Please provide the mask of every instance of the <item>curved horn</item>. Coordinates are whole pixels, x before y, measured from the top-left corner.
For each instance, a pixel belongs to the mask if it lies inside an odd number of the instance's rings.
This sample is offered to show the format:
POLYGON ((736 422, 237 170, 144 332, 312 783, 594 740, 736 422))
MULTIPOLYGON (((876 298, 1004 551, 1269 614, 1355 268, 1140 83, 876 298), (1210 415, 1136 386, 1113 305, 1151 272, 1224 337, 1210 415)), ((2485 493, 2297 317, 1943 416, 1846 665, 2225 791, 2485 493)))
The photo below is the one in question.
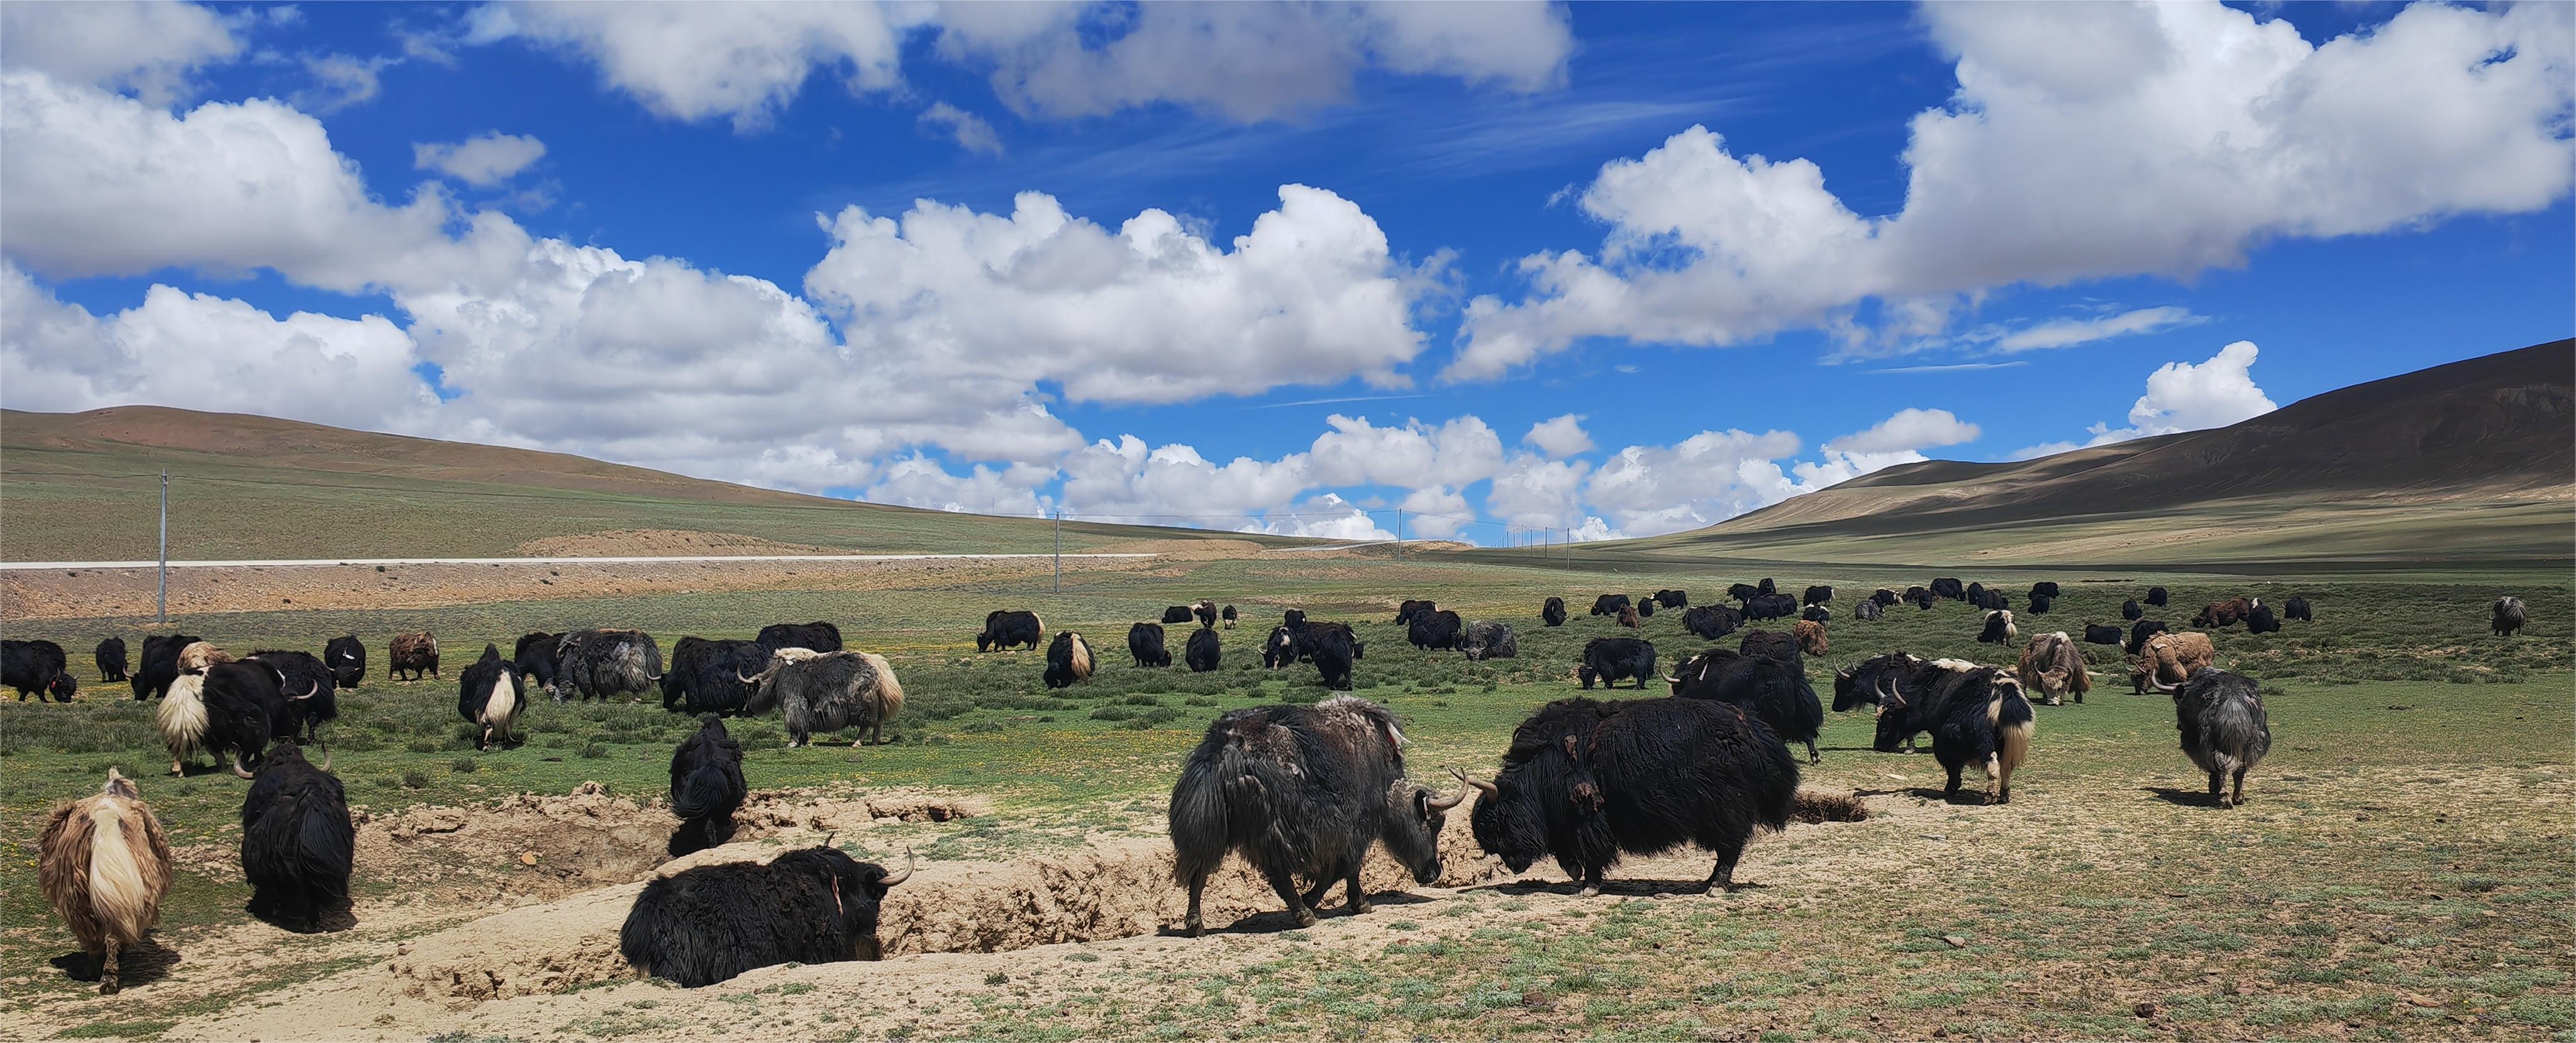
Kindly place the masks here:
POLYGON ((1450 771, 1464 786, 1471 787, 1477 790, 1486 798, 1490 799, 1498 796, 1498 789, 1494 784, 1475 780, 1462 771, 1453 767, 1450 771))
POLYGON ((251 779, 255 778, 254 774, 243 767, 241 763, 241 753, 237 749, 232 752, 230 766, 231 772, 242 779, 251 779))
POLYGON ((297 696, 291 696, 290 700, 299 701, 310 699, 319 694, 319 679, 308 679, 308 689, 305 694, 297 696))
MULTIPOLYGON (((1438 811, 1447 811, 1463 803, 1469 790, 1464 784, 1455 794, 1446 797, 1434 796, 1427 801, 1426 806, 1429 810, 1438 811)), ((1451 772, 1456 773, 1454 767, 1451 772)))
POLYGON ((912 876, 916 869, 916 863, 911 849, 906 847, 906 868, 899 873, 891 874, 884 877, 879 881, 880 886, 891 888, 902 884, 912 876))
POLYGON ((2169 694, 2179 691, 2182 686, 2180 683, 2169 685, 2161 681, 2155 673, 2151 673, 2149 677, 2149 684, 2161 692, 2169 694))
POLYGON ((330 750, 319 739, 318 734, 314 738, 314 745, 322 747, 326 757, 319 768, 325 773, 331 772, 333 759, 330 750))

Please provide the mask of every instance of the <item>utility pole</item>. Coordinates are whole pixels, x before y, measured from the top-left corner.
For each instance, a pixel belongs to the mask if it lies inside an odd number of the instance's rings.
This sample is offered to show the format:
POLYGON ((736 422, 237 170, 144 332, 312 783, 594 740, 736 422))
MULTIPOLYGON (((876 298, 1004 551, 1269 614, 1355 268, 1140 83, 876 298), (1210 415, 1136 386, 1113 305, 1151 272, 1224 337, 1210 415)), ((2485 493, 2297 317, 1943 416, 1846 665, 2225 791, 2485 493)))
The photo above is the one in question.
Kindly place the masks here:
POLYGON ((1059 509, 1055 512, 1054 543, 1054 582, 1053 593, 1061 594, 1061 560, 1062 526, 1063 512, 1059 509))
POLYGON ((156 622, 167 623, 167 512, 169 477, 166 468, 160 474, 159 558, 159 568, 156 598, 156 622))
POLYGON ((1396 512, 1395 539, 1393 547, 1393 560, 1401 561, 1401 545, 1403 538, 1402 532, 1403 528, 1404 510, 1400 508, 1396 512))

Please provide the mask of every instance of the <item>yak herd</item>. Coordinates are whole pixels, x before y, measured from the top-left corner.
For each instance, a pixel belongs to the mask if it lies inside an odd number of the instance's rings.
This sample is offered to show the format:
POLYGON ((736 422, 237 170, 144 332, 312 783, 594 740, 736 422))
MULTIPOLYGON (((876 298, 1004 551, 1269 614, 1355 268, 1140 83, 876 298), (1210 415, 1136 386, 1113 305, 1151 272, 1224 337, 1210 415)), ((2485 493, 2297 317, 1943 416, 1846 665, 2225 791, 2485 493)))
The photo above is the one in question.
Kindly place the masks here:
MULTIPOLYGON (((1825 653, 1834 588, 1812 585, 1793 599, 1769 579, 1727 588, 1733 604, 1692 604, 1683 590, 1596 596, 1590 613, 1633 629, 1658 610, 1681 612, 1686 631, 1711 642, 1742 630, 1737 648, 1710 647, 1659 670, 1656 648, 1642 637, 1600 636, 1584 645, 1574 676, 1588 694, 1547 703, 1517 726, 1490 779, 1458 771, 1448 794, 1407 776, 1399 721, 1384 707, 1351 695, 1223 713, 1187 758, 1168 804, 1176 883, 1190 892, 1185 930, 1200 932, 1202 890, 1229 852, 1243 856, 1302 926, 1337 881, 1352 913, 1369 909, 1359 869, 1377 843, 1423 883, 1440 877, 1439 831, 1473 791, 1472 839, 1516 872, 1550 856, 1586 896, 1623 857, 1697 845, 1717 856, 1704 887, 1730 890, 1747 841, 1789 821, 1801 775, 1793 744, 1815 765, 1824 709, 1803 660, 1825 653), (1665 697, 1593 700, 1591 687, 1664 683, 1665 697), (1745 626, 1796 617, 1786 632, 1745 626)), ((903 688, 883 656, 845 648, 835 625, 770 625, 751 641, 680 638, 666 668, 656 639, 635 629, 527 633, 507 656, 493 643, 459 675, 458 711, 482 749, 517 743, 515 723, 538 691, 558 702, 661 694, 664 709, 701 718, 670 759, 671 856, 726 844, 747 794, 742 751, 723 719, 780 711, 793 746, 851 728, 876 741, 902 707, 903 688)), ((240 860, 256 916, 296 929, 317 929, 346 906, 356 837, 339 779, 302 753, 338 713, 334 693, 364 679, 368 653, 355 635, 330 640, 321 654, 266 649, 236 656, 193 635, 147 636, 137 657, 116 637, 96 646, 99 676, 158 702, 153 721, 179 775, 201 754, 251 782, 241 808, 240 860)), ((877 958, 880 903, 913 873, 857 860, 827 843, 760 862, 703 865, 652 881, 637 898, 619 936, 620 952, 639 970, 691 987, 765 965, 877 958)), ((1875 710, 1874 750, 1908 751, 1926 734, 1953 796, 1972 767, 1987 777, 1987 802, 2009 803, 2013 773, 2028 762, 2038 706, 2083 702, 2092 682, 2075 637, 2054 631, 2033 636, 2012 668, 1890 651, 1834 673, 1833 711, 1875 710)), ((133 781, 112 770, 98 794, 56 807, 38 843, 40 887, 98 969, 102 994, 119 990, 119 957, 153 927, 173 874, 170 844, 133 781)), ((2134 691, 2171 695, 2183 750, 2208 780, 2213 805, 2232 808, 2272 742, 2257 682, 2218 668, 2210 636, 2143 617, 2169 600, 2161 586, 2122 606, 2129 629, 2088 623, 2082 642, 2124 646, 2134 691)), ((1366 649, 1351 626, 1289 608, 1259 648, 1266 669, 1312 664, 1325 688, 1347 692, 1366 649)), ((1022 610, 996 610, 973 639, 979 653, 1045 647, 1042 682, 1051 689, 1084 683, 1098 667, 1088 639, 1022 610)), ((1169 668, 1165 625, 1193 625, 1181 657, 1190 671, 1216 671, 1238 609, 1202 600, 1130 626, 1127 649, 1137 667, 1169 668)), ((1514 628, 1406 599, 1394 618, 1411 646, 1483 659, 1518 657, 1514 628)), ((1868 622, 1897 607, 1961 600, 1980 611, 1980 642, 2017 641, 2011 600, 1999 589, 1942 577, 1925 586, 1875 589, 1851 614, 1868 622)), ((70 702, 78 688, 56 643, 5 641, 5 684, 26 696, 70 702)), ((2207 604, 2190 622, 2203 630, 2242 624, 2257 634, 2316 617, 2305 597, 2273 607, 2251 596, 2207 604)), ((386 667, 396 677, 441 676, 437 638, 408 632, 388 641, 386 667)), ((2528 622, 2522 599, 2504 596, 2490 606, 2494 633, 2510 637, 2528 622)), ((2048 613, 2060 591, 2041 582, 2027 593, 2027 613, 2048 613)), ((1549 596, 1538 613, 1546 628, 1568 623, 1566 600, 1549 596)))

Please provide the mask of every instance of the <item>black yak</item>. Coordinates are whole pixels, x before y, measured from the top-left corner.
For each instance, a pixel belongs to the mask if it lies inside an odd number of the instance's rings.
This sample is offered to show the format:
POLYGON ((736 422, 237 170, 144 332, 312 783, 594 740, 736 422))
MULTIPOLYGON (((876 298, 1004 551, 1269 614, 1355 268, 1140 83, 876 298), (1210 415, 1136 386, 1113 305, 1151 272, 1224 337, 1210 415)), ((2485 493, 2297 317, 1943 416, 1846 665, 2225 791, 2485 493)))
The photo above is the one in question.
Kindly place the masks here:
POLYGON ((1762 593, 1760 588, 1751 584, 1733 583, 1727 589, 1727 597, 1740 602, 1748 601, 1762 593))
POLYGON ((2214 804, 2223 809, 2244 803, 2244 776, 2267 754, 2271 744, 2267 715, 2255 681, 2209 667, 2194 672, 2186 684, 2173 694, 2181 747, 2208 778, 2208 790, 2214 804), (2232 797, 2224 784, 2232 777, 2232 797))
POLYGON ((1474 621, 1467 624, 1462 645, 1466 658, 1472 661, 1517 658, 1517 634, 1511 626, 1498 622, 1474 621))
POLYGON ((1634 603, 1635 610, 1640 618, 1651 618, 1655 613, 1658 607, 1657 602, 1650 596, 1641 596, 1634 603))
POLYGON ((94 663, 99 672, 102 684, 128 681, 128 648, 122 638, 111 636, 100 641, 94 651, 94 663))
POLYGON ((2284 605, 2283 618, 2288 621, 2314 622, 2313 606, 2309 599, 2302 596, 2290 598, 2284 605))
POLYGON ((155 713, 155 726, 173 757, 171 775, 184 775, 184 761, 193 752, 204 751, 221 764, 229 758, 231 771, 242 779, 254 777, 243 763, 245 758, 256 758, 276 734, 276 716, 286 711, 279 674, 262 664, 221 663, 200 674, 184 674, 174 680, 155 713))
POLYGON ((1219 618, 1219 607, 1211 600, 1201 599, 1190 606, 1193 616, 1201 627, 1212 628, 1217 625, 1219 618))
POLYGON ((163 696, 180 673, 177 656, 187 646, 202 641, 198 636, 174 633, 167 635, 152 635, 145 637, 136 670, 128 677, 136 701, 151 697, 163 696))
POLYGON ((1433 601, 1427 600, 1408 599, 1401 602, 1393 622, 1396 626, 1408 625, 1417 614, 1434 611, 1437 607, 1433 601))
POLYGON ((98 969, 101 996, 116 994, 121 988, 120 959, 123 950, 137 946, 158 921, 159 907, 174 877, 172 853, 162 827, 132 782, 111 767, 100 793, 56 806, 39 837, 37 864, 40 890, 98 969))
POLYGON ((2030 592, 2032 596, 2037 597, 2044 596, 2052 599, 2062 596, 2059 584, 2053 581, 2041 581, 2033 584, 2030 592))
POLYGON ((1799 643, 1792 634, 1766 630, 1748 630, 1741 637, 1738 650, 1742 655, 1768 657, 1793 665, 1803 666, 1799 643))
POLYGON ((1165 646, 1163 628, 1156 623, 1139 622, 1132 625, 1127 636, 1127 643, 1136 666, 1142 668, 1168 668, 1171 664, 1171 657, 1165 646))
POLYGON ((1978 766, 1989 776, 1988 802, 2009 803, 2011 775, 2027 761, 2036 716, 2017 679, 2003 669, 1938 659, 1916 674, 1917 683, 1900 682, 1883 692, 1873 747, 1880 753, 1894 753, 1917 732, 1931 732, 1934 756, 1947 772, 1946 796, 1956 795, 1964 768, 1978 766))
POLYGON ((2007 595, 2000 589, 1989 589, 1981 593, 1981 597, 1973 600, 1972 603, 1983 609, 1992 610, 2004 610, 2010 608, 2010 601, 2007 595))
POLYGON ((664 674, 660 648, 651 636, 639 630, 593 628, 566 633, 559 643, 557 682, 551 695, 558 704, 576 697, 610 699, 621 695, 638 696, 655 688, 664 674))
POLYGON ((1777 586, 1774 580, 1766 577, 1759 581, 1756 588, 1758 594, 1768 595, 1777 593, 1777 586))
POLYGON ((1364 652, 1355 634, 1345 623, 1308 623, 1297 640, 1299 653, 1315 662, 1324 688, 1340 691, 1352 691, 1354 665, 1364 652))
POLYGON ((733 640, 710 640, 688 635, 673 644, 668 669, 659 680, 663 710, 695 716, 710 713, 729 716, 741 713, 755 692, 756 686, 739 678, 765 670, 775 650, 757 641, 733 640))
POLYGON ((522 636, 517 640, 512 657, 512 663, 522 677, 526 688, 540 690, 552 690, 558 674, 558 659, 563 633, 532 632, 522 636))
POLYGON ((1606 688, 1623 679, 1635 679, 1637 688, 1644 689, 1648 678, 1659 676, 1656 670, 1656 651, 1650 642, 1635 638, 1595 638, 1585 646, 1577 677, 1586 691, 1593 688, 1596 681, 1606 688))
POLYGON ((67 655, 58 643, 47 640, 0 640, 0 684, 16 689, 20 702, 33 693, 40 703, 49 698, 65 703, 72 702, 77 690, 77 682, 67 669, 67 655))
POLYGON ((286 712, 285 719, 271 724, 292 723, 296 728, 287 735, 301 742, 318 743, 318 727, 337 719, 336 682, 322 660, 309 653, 289 650, 263 650, 253 652, 243 659, 268 665, 279 674, 286 712))
POLYGON ((2491 606, 2491 629, 2496 637, 2512 637, 2527 624, 2527 611, 2523 600, 2517 596, 2504 596, 2496 600, 2491 606))
POLYGON ((1970 582, 1965 589, 1965 599, 1972 605, 1982 606, 1986 599, 1987 588, 1980 582, 1970 582))
POLYGON ((1802 609, 1799 615, 1801 620, 1819 623, 1825 623, 1831 621, 1831 612, 1825 605, 1809 605, 1802 609))
POLYGON ((1905 601, 1915 604, 1920 610, 1929 610, 1934 607, 1937 598, 1925 587, 1915 586, 1909 587, 1904 597, 1905 601))
POLYGON ((1744 847, 1758 829, 1784 829, 1798 786, 1799 768, 1775 734, 1739 707, 1714 701, 1669 698, 1606 703, 1578 697, 1546 704, 1517 728, 1493 782, 1460 778, 1483 793, 1469 815, 1475 840, 1514 872, 1524 871, 1541 856, 1551 854, 1584 896, 1599 894, 1606 872, 1626 853, 1652 855, 1691 843, 1715 852, 1717 862, 1702 888, 1734 889, 1733 873, 1744 847))
POLYGON ((1687 609, 1684 613, 1682 622, 1686 631, 1708 640, 1717 640, 1742 627, 1743 617, 1736 610, 1722 605, 1702 605, 1687 609))
POLYGON ((510 743, 516 718, 526 709, 528 681, 513 661, 502 658, 496 646, 488 643, 484 655, 461 673, 458 709, 461 718, 477 729, 477 750, 487 750, 494 740, 510 743))
POLYGON ((2157 607, 2167 606, 2169 602, 2169 597, 2165 587, 2157 586, 2149 589, 2144 600, 2147 605, 2157 607))
POLYGON ((354 635, 347 635, 328 641, 323 658, 333 673, 335 682, 340 688, 355 689, 362 682, 366 672, 366 650, 362 642, 354 635))
POLYGON ((1424 609, 1413 616, 1408 625, 1408 640, 1415 648, 1429 650, 1448 650, 1464 648, 1463 621, 1455 611, 1424 609))
POLYGON ((1546 599, 1542 606, 1541 619, 1546 627, 1560 627, 1567 618, 1567 609, 1563 597, 1551 596, 1546 599))
POLYGON ((1047 665, 1042 677, 1045 687, 1050 689, 1065 688, 1090 677, 1094 669, 1094 659, 1087 641, 1076 631, 1060 631, 1054 639, 1047 653, 1047 665))
POLYGON ((668 840, 667 853, 674 858, 726 843, 735 833, 734 815, 744 803, 748 790, 742 771, 742 752, 738 743, 731 739, 720 717, 710 714, 701 717, 701 728, 677 745, 669 765, 671 811, 682 821, 668 840))
POLYGON ((773 652, 782 648, 803 648, 818 652, 833 652, 843 650, 843 635, 835 624, 824 620, 803 624, 778 623, 765 626, 756 634, 755 641, 766 650, 773 652))
POLYGON ((1602 594, 1597 596, 1590 613, 1593 616, 1608 616, 1615 617, 1631 607, 1629 597, 1623 594, 1602 594))
POLYGON ((2084 627, 2084 639, 2086 643, 2117 646, 2123 644, 2123 634, 2121 628, 2115 625, 2086 623, 2084 627))
POLYGON ((2028 612, 2035 614, 2045 614, 2052 611, 2054 596, 2036 593, 2029 595, 2028 604, 2028 612))
POLYGON ((1674 697, 1717 701, 1739 706, 1755 715, 1781 741, 1805 745, 1811 765, 1821 761, 1815 744, 1823 721, 1823 708, 1802 667, 1796 661, 1762 655, 1733 653, 1721 648, 1708 650, 1677 664, 1676 673, 1665 678, 1674 697))
POLYGON ((975 637, 978 653, 1007 650, 1020 645, 1033 650, 1039 648, 1043 632, 1043 622, 1035 612, 1023 610, 996 610, 987 614, 983 629, 975 637))
POLYGON ((1240 616, 1235 605, 1227 604, 1221 609, 1220 616, 1225 629, 1234 629, 1240 616))
POLYGON ((757 676, 738 676, 739 680, 757 684, 757 691, 744 707, 747 714, 764 714, 774 707, 782 708, 791 747, 806 746, 813 732, 831 732, 854 726, 864 733, 851 744, 884 743, 883 728, 900 713, 905 695, 896 674, 881 656, 859 651, 820 653, 790 647, 774 652, 768 666, 757 676))
POLYGON ((1944 600, 1967 600, 1967 593, 1960 580, 1950 577, 1941 577, 1933 580, 1928 589, 1933 598, 1944 600))
POLYGON ((2016 638, 2017 632, 2013 619, 2013 614, 2007 610, 1993 610, 1986 615, 1983 627, 1977 639, 1979 643, 2009 644, 2016 638))
POLYGON ((1756 596, 1745 603, 1744 617, 1749 621, 1761 621, 1794 617, 1800 609, 1795 600, 1789 596, 1775 593, 1756 596))
MULTIPOLYGON (((1852 711, 1864 706, 1875 707, 1883 706, 1899 683, 1913 683, 1919 670, 1926 669, 1927 661, 1899 650, 1871 657, 1853 666, 1835 672, 1833 708, 1836 713, 1852 711)), ((1910 731, 1902 741, 1902 752, 1914 753, 1915 739, 1910 731)))
POLYGON ((2167 624, 2160 620, 2141 620, 2134 623, 2130 630, 2128 640, 2124 648, 2125 653, 2132 656, 2138 655, 2151 637, 2156 634, 2168 632, 2167 624))
POLYGON ((1186 624, 1191 622, 1194 617, 1192 610, 1186 605, 1168 606, 1162 613, 1160 622, 1166 624, 1186 624))
POLYGON ((397 633, 390 641, 388 647, 388 677, 394 680, 419 680, 424 673, 435 677, 439 670, 439 648, 435 636, 427 632, 397 633), (411 675, 408 679, 401 676, 407 672, 411 675))
POLYGON ((1678 589, 1660 589, 1652 596, 1662 607, 1670 609, 1682 609, 1689 607, 1689 600, 1686 591, 1678 589))
POLYGON ((1401 746, 1405 740, 1388 710, 1354 696, 1335 696, 1313 706, 1279 705, 1231 711, 1216 719, 1186 762, 1170 798, 1168 823, 1175 852, 1175 881, 1190 892, 1184 930, 1196 937, 1202 929, 1201 901, 1206 882, 1229 851, 1239 852, 1272 887, 1299 926, 1315 924, 1314 907, 1336 881, 1345 884, 1348 911, 1365 914, 1371 907, 1360 878, 1368 849, 1379 842, 1423 884, 1436 882, 1443 868, 1436 842, 1449 810, 1465 799, 1465 788, 1445 797, 1406 778, 1401 746), (1301 876, 1311 888, 1300 893, 1301 876))
POLYGON ((1268 669, 1276 669, 1296 662, 1300 657, 1299 637, 1302 633, 1302 629, 1293 629, 1283 625, 1273 629, 1264 642, 1262 654, 1262 665, 1268 669))
POLYGON ((879 864, 859 861, 833 847, 820 845, 783 853, 767 863, 741 862, 701 866, 651 881, 638 896, 619 934, 619 952, 643 973, 692 988, 715 984, 756 968, 791 962, 811 964, 880 959, 882 951, 878 933, 880 906, 889 890, 907 881, 914 871, 908 855, 905 870, 890 874, 879 864))
POLYGON ((2246 617, 2248 632, 2254 634, 2276 633, 2282 629, 2282 623, 2270 606, 2257 603, 2249 612, 2246 617))
POLYGON ((254 892, 248 908, 252 915, 292 929, 315 928, 325 913, 346 905, 353 864, 355 833, 340 780, 329 773, 329 765, 312 766, 293 741, 281 741, 268 752, 242 803, 240 861, 254 892))
POLYGON ((1185 644, 1184 660, 1192 672, 1211 672, 1219 669, 1222 653, 1222 641, 1215 629, 1202 627, 1195 630, 1185 644))
POLYGON ((1834 595, 1834 588, 1828 585, 1810 586, 1805 589, 1802 599, 1802 605, 1823 605, 1831 602, 1834 595))
POLYGON ((2123 621, 2135 621, 2143 618, 2143 608, 2135 598, 2124 601, 2121 610, 2123 621))

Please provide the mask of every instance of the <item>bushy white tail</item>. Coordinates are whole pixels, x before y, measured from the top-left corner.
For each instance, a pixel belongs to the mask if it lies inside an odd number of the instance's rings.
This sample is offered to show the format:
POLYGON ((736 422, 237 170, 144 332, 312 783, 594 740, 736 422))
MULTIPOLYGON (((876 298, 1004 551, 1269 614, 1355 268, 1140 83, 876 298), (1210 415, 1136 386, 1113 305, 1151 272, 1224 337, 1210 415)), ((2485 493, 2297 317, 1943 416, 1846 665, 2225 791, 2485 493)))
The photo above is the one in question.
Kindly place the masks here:
POLYGON ((155 712, 156 728, 168 748, 174 763, 183 761, 200 747, 208 725, 208 717, 202 698, 203 675, 183 674, 173 680, 155 712))
POLYGON ((101 798, 88 810, 93 828, 88 875, 93 912, 103 932, 125 946, 137 943, 156 921, 158 896, 147 882, 134 847, 145 842, 143 837, 129 833, 134 810, 124 800, 101 798))

